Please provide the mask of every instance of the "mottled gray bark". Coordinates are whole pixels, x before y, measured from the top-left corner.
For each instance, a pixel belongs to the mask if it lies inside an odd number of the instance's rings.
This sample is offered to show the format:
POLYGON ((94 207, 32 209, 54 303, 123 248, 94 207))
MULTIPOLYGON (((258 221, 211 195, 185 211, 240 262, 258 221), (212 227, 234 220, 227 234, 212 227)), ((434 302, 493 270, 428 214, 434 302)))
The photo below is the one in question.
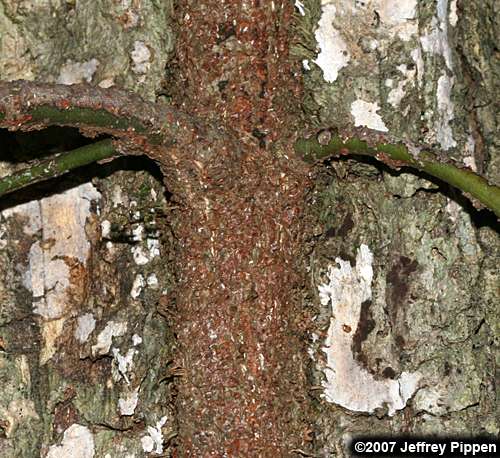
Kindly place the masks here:
MULTIPOLYGON (((477 211, 456 192, 427 177, 393 172, 373 163, 337 160, 318 171, 310 218, 317 221, 309 262, 310 290, 303 295, 304 308, 317 314, 310 337, 311 389, 317 408, 312 428, 316 456, 345 456, 347 439, 358 434, 498 434, 494 383, 498 333, 499 242, 497 221, 486 212, 477 211)), ((169 271, 168 201, 153 165, 137 158, 110 165, 103 164, 1 202, 0 239, 0 456, 64 457, 78 448, 82 457, 156 456, 169 453, 177 422, 173 405, 175 378, 183 374, 177 363, 171 325, 173 272, 169 271)), ((418 145, 430 145, 488 177, 496 185, 500 180, 497 128, 493 97, 498 91, 498 69, 493 58, 499 28, 492 1, 470 2, 440 0, 436 2, 379 0, 361 2, 305 0, 297 3, 297 43, 293 53, 303 61, 304 107, 310 131, 363 124, 418 145)), ((162 82, 174 44, 170 1, 0 1, 0 6, 0 80, 31 79, 69 84, 84 81, 105 87, 112 85, 132 89, 151 101, 162 99, 162 82)), ((38 151, 45 137, 17 136, 15 151, 38 151)), ((21 165, 1 162, 2 175, 21 165)), ((60 131, 66 142, 74 142, 72 133, 60 131)))
MULTIPOLYGON (((159 172, 152 163, 137 157, 91 167, 60 181, 2 200, 1 234, 0 363, 0 453, 1 457, 136 456, 166 452, 177 427, 172 406, 172 383, 177 374, 171 329, 168 323, 169 295, 174 281, 168 269, 170 244, 167 226, 169 207, 159 172)), ((85 82, 106 87, 113 85, 134 90, 147 100, 155 101, 173 43, 170 17, 172 5, 169 1, 138 2, 82 1, 12 2, 0 1, 0 78, 4 80, 27 79, 67 84, 85 82)), ((64 149, 82 141, 76 134, 63 129, 54 132, 9 137, 14 151, 34 152, 52 153, 44 143, 64 149)), ((3 175, 22 164, 2 161, 3 175)))
MULTIPOLYGON (((498 333, 499 259, 498 222, 468 205, 456 192, 427 177, 394 172, 366 163, 343 160, 333 161, 317 180, 318 241, 311 255, 311 284, 325 286, 312 300, 324 300, 318 311, 318 327, 311 346, 315 375, 320 413, 317 418, 318 455, 344 454, 349 437, 364 434, 437 434, 498 435, 495 401, 495 377, 498 333), (335 268, 328 279, 328 266, 335 268)), ((495 100, 498 89, 498 59, 494 59, 494 47, 498 40, 498 16, 494 14, 493 2, 382 0, 359 2, 337 0, 304 2, 307 47, 297 47, 297 55, 304 60, 305 83, 308 89, 307 112, 318 127, 347 126, 353 123, 384 130, 416 145, 430 145, 489 177, 496 184, 500 180, 495 100), (317 57, 315 43, 318 39, 320 52, 317 57)))

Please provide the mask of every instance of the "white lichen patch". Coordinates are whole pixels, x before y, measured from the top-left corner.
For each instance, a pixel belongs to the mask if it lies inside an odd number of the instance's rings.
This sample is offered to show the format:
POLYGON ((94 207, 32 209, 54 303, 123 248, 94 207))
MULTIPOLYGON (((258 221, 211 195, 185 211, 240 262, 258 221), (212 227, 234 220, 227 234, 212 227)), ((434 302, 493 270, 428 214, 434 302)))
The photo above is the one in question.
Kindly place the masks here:
POLYGON ((127 322, 120 322, 110 321, 102 331, 98 334, 97 339, 97 343, 92 346, 92 353, 94 356, 99 355, 103 355, 108 353, 112 344, 113 337, 118 337, 122 336, 126 333, 127 329, 127 322))
POLYGON ((328 2, 322 1, 322 12, 315 35, 320 51, 314 62, 323 70, 323 77, 326 82, 332 83, 337 79, 339 70, 347 65, 350 59, 350 55, 346 44, 339 31, 334 28, 333 23, 337 11, 335 6, 328 2))
MULTIPOLYGON (((36 61, 33 57, 30 41, 23 27, 17 26, 17 20, 13 21, 17 15, 11 15, 5 12, 5 2, 3 2, 2 13, 0 16, 0 26, 2 30, 2 38, 0 41, 0 67, 2 70, 2 80, 7 81, 12 81, 20 79, 27 80, 34 80, 38 70, 35 71, 36 61)), ((16 2, 11 2, 17 10, 16 2)))
POLYGON ((111 199, 113 204, 113 208, 116 208, 120 206, 127 206, 128 204, 128 195, 124 194, 121 187, 117 185, 114 185, 112 190, 111 199))
MULTIPOLYGON (((138 242, 143 240, 144 236, 144 226, 140 224, 139 224, 132 228, 132 239, 134 242, 138 242)), ((139 217, 140 219, 140 215, 139 213, 139 217)))
POLYGON ((160 255, 160 243, 158 239, 156 238, 149 238, 149 236, 146 240, 146 244, 149 254, 149 258, 152 259, 160 255))
POLYGON ((163 453, 163 436, 161 430, 167 420, 167 416, 163 416, 156 424, 155 426, 147 426, 147 432, 148 434, 142 437, 141 440, 142 447, 145 452, 159 455, 163 453))
POLYGON ((126 30, 134 28, 140 23, 140 15, 133 10, 129 8, 124 12, 122 17, 125 19, 121 22, 126 30))
POLYGON ((78 424, 74 424, 65 430, 61 445, 52 445, 47 453, 46 458, 66 458, 70 457, 75 458, 93 458, 95 455, 95 447, 93 435, 87 427, 78 424))
MULTIPOLYGON (((144 243, 139 243, 131 247, 131 251, 133 256, 134 262, 138 265, 144 265, 150 262, 154 258, 160 255, 160 243, 158 238, 159 236, 158 231, 154 231, 154 233, 147 233, 143 224, 135 224, 132 230, 132 240, 135 242, 142 242, 144 243)), ((141 214, 138 210, 134 217, 139 220, 141 219, 141 214)), ((134 202, 131 202, 131 208, 134 202)))
POLYGON ((44 322, 41 328, 41 333, 43 340, 44 344, 40 353, 40 364, 42 365, 52 358, 52 357, 56 352, 58 348, 57 345, 57 341, 58 337, 62 334, 66 319, 64 316, 63 318, 55 319, 44 322))
POLYGON ((75 338, 81 343, 83 343, 87 341, 90 335, 95 329, 96 321, 92 313, 87 313, 82 315, 77 318, 77 325, 74 334, 75 338))
POLYGON ((416 66, 417 74, 417 81, 419 85, 419 87, 422 83, 423 76, 424 72, 424 63, 422 55, 422 52, 420 47, 416 47, 411 53, 411 57, 414 62, 416 66))
POLYGON ((452 71, 452 54, 448 39, 448 0, 438 0, 437 5, 437 17, 433 17, 428 30, 426 34, 422 35, 420 38, 422 49, 426 52, 442 56, 448 69, 452 71))
POLYGON ((75 298, 79 297, 84 287, 85 276, 83 274, 89 254, 90 246, 85 228, 87 219, 91 214, 91 201, 100 199, 100 194, 90 182, 58 194, 33 202, 22 204, 2 213, 4 217, 19 216, 25 220, 24 231, 29 236, 41 234, 40 238, 30 246, 27 269, 23 274, 23 285, 32 292, 33 302, 33 313, 42 317, 41 331, 44 341, 41 353, 42 363, 48 360, 57 349, 56 343, 67 317, 71 315, 75 298), (79 274, 73 276, 73 270, 79 274))
POLYGON ((131 249, 134 261, 137 265, 143 265, 147 264, 150 260, 148 254, 143 246, 139 245, 138 245, 136 246, 135 246, 131 249))
POLYGON ((463 163, 472 170, 472 171, 477 172, 477 164, 474 156, 475 150, 475 141, 473 136, 469 135, 467 139, 467 141, 465 145, 465 150, 466 154, 463 159, 463 163))
POLYGON ((149 71, 151 64, 150 62, 151 58, 151 53, 148 47, 144 42, 140 41, 134 41, 134 48, 131 52, 132 67, 132 71, 137 74, 145 74, 149 71))
POLYGON ((336 266, 330 266, 328 272, 328 282, 319 286, 320 301, 324 305, 330 305, 332 314, 326 340, 323 349, 326 356, 326 363, 323 369, 325 379, 322 383, 324 390, 323 396, 327 401, 357 412, 372 412, 376 409, 386 406, 391 417, 397 410, 404 408, 408 400, 416 390, 420 375, 416 373, 403 372, 397 380, 389 379, 377 379, 354 359, 352 351, 353 338, 360 318, 361 304, 372 297, 371 285, 373 278, 373 255, 367 246, 362 244, 357 251, 356 264, 353 268, 348 261, 336 258, 336 266))
POLYGON ((130 380, 127 374, 132 371, 133 367, 133 360, 134 356, 139 352, 132 348, 128 350, 125 355, 121 355, 120 350, 116 348, 112 348, 112 353, 116 363, 112 370, 113 374, 113 380, 118 381, 122 378, 124 379, 127 385, 130 384, 130 380))
POLYGON ((133 334, 132 339, 132 344, 133 346, 137 346, 141 344, 143 340, 139 335, 135 334, 133 334))
POLYGON ((305 12, 304 5, 300 0, 295 0, 295 6, 301 16, 305 16, 305 12))
POLYGON ((100 62, 94 58, 86 62, 75 62, 68 60, 65 65, 62 66, 56 82, 59 84, 71 85, 85 82, 90 83, 92 80, 93 76, 100 62))
POLYGON ((35 200, 22 204, 21 204, 5 210, 1 212, 3 218, 7 219, 13 216, 18 215, 25 218, 25 223, 23 226, 23 232, 27 235, 32 236, 38 233, 41 229, 41 220, 40 201, 35 200))
POLYGON ((118 401, 118 405, 120 413, 120 415, 124 416, 128 416, 133 415, 137 406, 138 402, 138 398, 139 386, 127 393, 124 397, 120 397, 118 401))
POLYGON ((110 88, 111 87, 115 85, 114 78, 108 78, 101 80, 98 84, 98 86, 104 89, 110 88))
POLYGON ((459 220, 461 214, 463 210, 461 206, 458 203, 451 199, 448 199, 447 205, 446 205, 445 209, 451 221, 454 223, 458 220, 459 220))
POLYGON ((458 22, 457 5, 457 0, 452 0, 450 4, 450 9, 448 18, 449 22, 452 27, 455 27, 458 22))
POLYGON ((29 233, 42 232, 42 240, 33 244, 30 249, 28 270, 24 275, 24 284, 33 294, 33 312, 45 319, 55 319, 64 316, 70 301, 69 295, 71 286, 70 270, 65 259, 70 259, 85 267, 89 253, 90 245, 85 230, 85 223, 91 213, 90 209, 91 201, 100 199, 100 195, 92 184, 87 183, 59 194, 42 199, 35 204, 31 203, 19 205, 3 215, 18 214, 25 218, 28 222, 25 230, 29 233))
POLYGON ((378 12, 382 26, 392 36, 397 35, 402 41, 409 41, 413 35, 416 35, 418 31, 418 25, 416 20, 416 14, 417 0, 375 0, 369 3, 373 10, 378 12))
POLYGON ((427 412, 433 415, 440 416, 445 414, 449 406, 447 405, 446 398, 446 393, 449 389, 449 385, 444 387, 437 384, 420 390, 415 397, 414 402, 415 408, 420 412, 427 412))
POLYGON ((2 419, 2 428, 7 438, 11 437, 19 425, 25 423, 30 419, 39 420, 39 417, 36 411, 35 406, 32 400, 24 399, 21 398, 10 401, 8 407, 4 407, 0 406, 0 419, 2 419))
POLYGON ((456 146, 457 144, 453 137, 453 133, 450 125, 449 124, 454 118, 454 106, 451 100, 451 93, 454 81, 455 80, 444 73, 438 79, 436 98, 437 96, 437 118, 435 123, 436 137, 442 148, 446 150, 456 146))
POLYGON ((104 238, 109 238, 111 231, 111 222, 108 220, 103 220, 101 223, 101 237, 104 238))
POLYGON ((358 99, 351 104, 351 113, 354 118, 355 126, 364 126, 376 130, 387 132, 388 130, 383 121, 381 116, 377 112, 380 108, 376 102, 373 103, 358 99))
POLYGON ((412 85, 416 73, 416 69, 410 69, 404 64, 400 64, 397 68, 404 78, 398 82, 396 87, 393 87, 393 84, 388 87, 392 87, 391 91, 389 92, 387 100, 392 106, 396 108, 400 105, 401 101, 405 95, 405 87, 408 85, 412 85))
MULTIPOLYGON (((160 255, 160 241, 156 238, 152 238, 148 237, 145 241, 147 246, 144 246, 139 244, 132 247, 131 250, 133 256, 134 262, 138 265, 144 265, 151 261, 154 258, 160 255)), ((142 225, 137 226, 139 227, 133 229, 133 241, 142 241, 144 234, 144 229, 142 225)))
POLYGON ((132 287, 130 294, 133 299, 137 299, 140 295, 146 283, 142 274, 138 274, 135 278, 132 287))
POLYGON ((155 273, 151 273, 147 278, 147 286, 153 289, 157 289, 159 285, 159 282, 157 277, 155 273))
MULTIPOLYGON (((112 367, 112 375, 114 380, 118 381, 123 378, 128 386, 131 383, 128 375, 132 370, 134 365, 133 360, 135 355, 139 353, 137 349, 130 348, 125 355, 122 355, 119 349, 113 347, 112 352, 115 363, 112 367)), ((138 334, 133 334, 132 339, 132 346, 136 347, 142 343, 142 339, 138 334)), ((132 404, 132 400, 131 396, 129 396, 122 401, 123 406, 129 406, 129 409, 132 404)), ((132 413, 126 415, 131 415, 132 413)))

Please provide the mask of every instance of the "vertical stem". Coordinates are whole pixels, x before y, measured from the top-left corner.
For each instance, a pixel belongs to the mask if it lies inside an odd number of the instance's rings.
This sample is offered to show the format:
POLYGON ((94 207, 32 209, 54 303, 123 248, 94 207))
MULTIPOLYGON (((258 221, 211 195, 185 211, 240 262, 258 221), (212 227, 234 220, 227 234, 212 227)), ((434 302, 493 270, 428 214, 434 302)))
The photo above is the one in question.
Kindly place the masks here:
POLYGON ((300 289, 302 277, 298 267, 304 231, 301 219, 308 182, 304 166, 291 160, 278 160, 273 150, 279 139, 285 139, 278 149, 289 154, 288 137, 296 128, 297 120, 293 111, 300 89, 289 60, 288 34, 292 28, 293 3, 285 0, 270 2, 256 1, 180 0, 178 4, 181 26, 177 44, 177 57, 180 69, 171 85, 174 103, 184 110, 239 134, 241 153, 236 155, 231 144, 210 145, 210 157, 206 160, 199 157, 185 167, 185 189, 190 191, 189 206, 180 216, 175 231, 179 241, 179 283, 177 333, 185 376, 180 379, 178 400, 180 456, 289 457, 293 448, 308 449, 305 440, 309 407, 304 370, 305 353, 296 328, 300 300, 293 294, 300 289))
POLYGON ((302 353, 302 344, 294 330, 300 304, 294 295, 300 279, 296 264, 301 245, 298 233, 304 229, 301 219, 301 205, 306 187, 302 176, 262 153, 261 157, 247 156, 239 166, 235 176, 228 176, 215 192, 196 196, 200 203, 183 214, 176 232, 180 240, 179 262, 180 280, 177 302, 177 334, 185 375, 180 379, 178 412, 182 456, 229 456, 233 457, 290 456, 291 448, 304 446, 302 440, 308 424, 303 420, 308 410, 302 353))

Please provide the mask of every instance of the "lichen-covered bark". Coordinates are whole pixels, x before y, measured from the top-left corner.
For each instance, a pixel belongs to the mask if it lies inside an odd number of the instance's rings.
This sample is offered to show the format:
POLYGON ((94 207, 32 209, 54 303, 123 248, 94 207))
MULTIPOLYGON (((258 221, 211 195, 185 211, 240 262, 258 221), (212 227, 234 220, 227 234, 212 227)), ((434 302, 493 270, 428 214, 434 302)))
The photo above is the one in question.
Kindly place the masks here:
MULTIPOLYGON (((435 434, 496 435, 494 373, 497 330, 495 311, 498 301, 498 269, 491 269, 499 258, 498 224, 490 213, 476 211, 455 192, 424 175, 418 177, 381 168, 368 161, 362 164, 343 159, 331 161, 329 174, 321 172, 316 181, 317 209, 321 222, 316 229, 318 240, 311 258, 312 285, 334 291, 354 287, 344 308, 323 290, 316 329, 311 338, 317 372, 314 380, 326 390, 318 392, 322 413, 317 416, 317 454, 346 456, 349 437, 366 434, 435 434), (338 381, 327 383, 329 359, 350 369, 337 372, 338 381), (374 257, 371 262, 357 254, 363 244, 374 257), (374 270, 370 282, 355 269, 374 270), (334 282, 327 277, 329 265, 334 269, 334 282), (400 385, 399 393, 390 390, 400 385)), ((305 61, 304 72, 306 91, 305 107, 315 125, 323 128, 356 124, 381 130, 412 145, 428 145, 474 169, 481 171, 496 185, 499 181, 492 103, 486 102, 486 94, 492 94, 498 71, 490 57, 497 30, 491 2, 471 4, 455 0, 432 2, 403 1, 337 2, 305 1, 300 30, 308 46, 297 46, 295 52, 305 61), (311 51, 318 44, 321 57, 311 51)))
POLYGON ((150 100, 154 100, 166 63, 174 45, 174 36, 169 18, 174 4, 170 0, 145 2, 129 1, 117 2, 105 0, 62 1, 2 0, 0 4, 0 27, 2 34, 0 45, 0 79, 5 80, 25 79, 66 84, 89 82, 104 87, 116 85, 134 90, 150 100))
MULTIPOLYGON (((2 199, 0 223, 0 456, 5 457, 66 457, 78 450, 83 457, 100 456, 118 457, 166 452, 176 429, 172 392, 175 371, 167 302, 161 298, 171 290, 173 282, 169 261, 168 204, 158 168, 139 158, 120 159, 110 164, 101 164, 63 179, 2 199)), ((85 82, 96 86, 130 88, 153 102, 174 40, 169 16, 172 2, 49 1, 7 1, 0 1, 0 79, 5 80, 26 79, 67 84, 85 82)), ((2 154, 0 166, 3 175, 23 166, 23 162, 7 162, 5 154, 14 154, 18 161, 32 160, 34 156, 80 146, 85 140, 74 131, 56 128, 41 132, 2 134, 2 154)))

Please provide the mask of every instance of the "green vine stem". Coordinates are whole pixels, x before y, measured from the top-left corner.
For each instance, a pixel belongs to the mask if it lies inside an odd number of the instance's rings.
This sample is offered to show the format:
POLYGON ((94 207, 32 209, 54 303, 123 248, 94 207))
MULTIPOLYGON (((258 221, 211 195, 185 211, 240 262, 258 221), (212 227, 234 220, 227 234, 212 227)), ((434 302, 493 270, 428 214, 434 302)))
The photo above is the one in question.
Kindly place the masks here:
POLYGON ((334 156, 357 155, 373 157, 394 169, 405 167, 420 170, 457 188, 476 199, 483 205, 491 210, 500 218, 500 187, 490 184, 482 177, 467 169, 459 167, 448 162, 439 161, 433 153, 421 151, 412 155, 407 147, 401 144, 392 144, 381 142, 371 140, 365 141, 358 138, 352 138, 344 139, 337 135, 331 137, 327 144, 320 144, 317 138, 301 139, 295 143, 295 150, 305 161, 310 163, 334 156))
POLYGON ((0 196, 7 194, 35 183, 60 176, 76 168, 101 160, 112 157, 117 154, 116 150, 111 139, 106 139, 58 155, 20 171, 0 179, 0 196))
MULTIPOLYGON (((66 153, 6 177, 0 179, 0 196, 39 181, 58 176, 77 167, 118 154, 145 154, 161 163, 168 157, 174 158, 174 165, 180 160, 177 154, 168 154, 169 149, 197 148, 203 156, 216 143, 237 149, 237 140, 230 134, 208 126, 175 109, 146 102, 137 96, 124 91, 113 89, 104 90, 84 85, 64 86, 18 81, 10 83, 0 83, 0 127, 12 130, 39 130, 53 125, 76 127, 85 135, 92 137, 103 133, 112 137, 117 141, 106 140, 66 153)), ((373 157, 393 168, 408 167, 425 172, 459 189, 490 209, 500 218, 500 188, 490 184, 483 178, 471 171, 438 159, 434 154, 423 151, 413 154, 403 145, 387 143, 384 137, 362 131, 354 131, 350 139, 334 136, 325 144, 320 144, 317 138, 301 139, 295 143, 295 151, 305 162, 313 162, 335 155, 360 155, 373 157)))

